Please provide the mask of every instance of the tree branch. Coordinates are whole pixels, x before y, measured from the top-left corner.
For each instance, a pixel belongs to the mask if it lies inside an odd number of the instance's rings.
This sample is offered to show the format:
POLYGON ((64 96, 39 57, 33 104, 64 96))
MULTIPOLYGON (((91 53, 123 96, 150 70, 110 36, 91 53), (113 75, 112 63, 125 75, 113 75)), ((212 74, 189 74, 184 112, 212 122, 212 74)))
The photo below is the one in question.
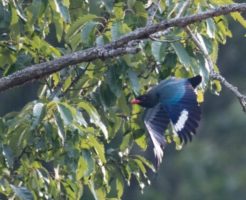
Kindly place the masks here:
POLYGON ((226 6, 223 6, 204 12, 185 17, 176 18, 168 20, 162 21, 161 23, 152 25, 142 28, 137 29, 124 36, 117 40, 104 46, 91 48, 66 55, 57 59, 39 64, 33 65, 22 70, 16 72, 6 77, 0 78, 0 91, 2 91, 15 86, 20 85, 29 81, 41 78, 51 74, 60 70, 70 65, 79 63, 84 62, 92 61, 98 59, 105 59, 122 55, 130 53, 131 54, 136 53, 141 49, 134 47, 134 41, 148 38, 152 34, 161 31, 165 30, 171 27, 184 27, 190 24, 209 18, 226 14, 237 11, 244 12, 246 11, 246 3, 231 4, 226 6))
POLYGON ((228 89, 235 94, 238 99, 241 105, 244 112, 246 113, 246 96, 239 92, 238 88, 233 85, 226 80, 223 76, 215 72, 211 72, 213 73, 210 73, 210 77, 214 79, 218 80, 228 89))
POLYGON ((195 34, 193 33, 189 27, 186 27, 185 30, 190 36, 193 41, 201 52, 202 52, 205 59, 208 65, 210 72, 210 78, 218 80, 228 89, 232 92, 234 93, 234 94, 238 99, 241 105, 244 112, 246 113, 246 96, 239 92, 238 88, 233 85, 226 80, 223 76, 218 73, 214 71, 214 66, 213 62, 208 53, 206 49, 202 46, 195 34))

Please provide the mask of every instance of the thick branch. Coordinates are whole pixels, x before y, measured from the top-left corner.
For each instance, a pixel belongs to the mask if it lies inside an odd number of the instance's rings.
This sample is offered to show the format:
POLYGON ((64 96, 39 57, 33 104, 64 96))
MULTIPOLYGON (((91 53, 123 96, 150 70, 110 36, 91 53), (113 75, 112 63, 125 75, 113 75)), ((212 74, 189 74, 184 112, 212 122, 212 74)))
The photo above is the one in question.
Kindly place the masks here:
POLYGON ((190 24, 209 18, 230 13, 231 12, 239 11, 242 12, 246 11, 246 3, 239 4, 233 4, 216 8, 208 11, 193 15, 185 17, 171 19, 166 21, 162 21, 161 23, 137 29, 130 33, 113 42, 108 44, 101 47, 96 47, 92 48, 66 55, 62 57, 55 60, 46 62, 28 67, 23 70, 14 73, 6 77, 0 78, 0 91, 19 85, 32 80, 38 79, 58 71, 70 65, 79 63, 84 62, 92 61, 96 59, 104 59, 114 57, 125 54, 130 53, 136 53, 139 49, 133 46, 132 47, 132 41, 142 39, 148 38, 152 34, 161 31, 165 30, 171 27, 184 27, 190 24), (130 41, 131 45, 129 46, 130 41))

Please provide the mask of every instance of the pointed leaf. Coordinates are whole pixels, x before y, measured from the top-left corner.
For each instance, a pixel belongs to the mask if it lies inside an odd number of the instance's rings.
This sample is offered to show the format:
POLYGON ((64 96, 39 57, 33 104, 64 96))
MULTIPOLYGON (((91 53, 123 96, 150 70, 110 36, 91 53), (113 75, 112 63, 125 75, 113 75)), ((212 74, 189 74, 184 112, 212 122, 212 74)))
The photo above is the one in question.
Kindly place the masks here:
POLYGON ((58 103, 57 106, 58 112, 59 112, 62 119, 66 125, 68 125, 72 123, 73 119, 73 115, 71 111, 71 106, 70 108, 67 104, 63 103, 58 103))
POLYGON ((33 118, 34 116, 33 125, 32 123, 33 128, 40 124, 41 121, 44 116, 45 110, 44 104, 39 102, 40 103, 36 103, 33 108, 33 118))
POLYGON ((13 168, 14 162, 14 157, 12 149, 7 145, 3 145, 3 151, 2 153, 5 159, 7 167, 12 168, 13 168))
POLYGON ((136 95, 138 95, 140 90, 140 87, 138 79, 136 72, 135 72, 130 69, 128 71, 128 76, 133 90, 136 95))
POLYGON ((65 142, 65 131, 62 120, 59 114, 60 113, 54 113, 55 120, 57 127, 58 131, 58 135, 61 139, 62 143, 63 146, 65 142))
POLYGON ((25 187, 20 187, 12 185, 10 185, 13 191, 15 192, 16 196, 17 196, 22 200, 34 200, 33 194, 25 187))
POLYGON ((166 43, 154 41, 154 42, 151 43, 151 50, 152 54, 154 57, 156 61, 160 63, 164 61, 165 57, 166 51, 165 51, 167 46, 166 43))
POLYGON ((216 31, 216 27, 214 21, 214 20, 209 18, 209 19, 206 20, 207 29, 207 33, 210 38, 215 38, 216 31))
POLYGON ((171 44, 175 51, 178 57, 180 62, 182 63, 180 64, 183 64, 188 71, 189 69, 190 64, 191 66, 191 59, 189 55, 186 50, 181 43, 178 43, 176 42, 171 44))
POLYGON ((99 127, 102 131, 106 139, 108 139, 108 132, 106 127, 101 120, 99 115, 96 109, 90 104, 87 102, 83 101, 79 103, 78 106, 79 107, 85 110, 90 116, 90 121, 99 127))

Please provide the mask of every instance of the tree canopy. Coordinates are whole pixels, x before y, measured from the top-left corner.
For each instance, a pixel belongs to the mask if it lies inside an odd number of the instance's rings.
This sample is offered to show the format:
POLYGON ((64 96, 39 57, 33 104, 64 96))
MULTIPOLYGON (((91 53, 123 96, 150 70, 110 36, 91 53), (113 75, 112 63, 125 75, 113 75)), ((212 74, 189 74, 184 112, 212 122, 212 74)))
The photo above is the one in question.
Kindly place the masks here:
MULTIPOLYGON (((223 84, 236 95, 245 111, 246 98, 220 74, 217 61, 220 44, 225 44, 228 37, 233 37, 227 19, 233 19, 246 29, 246 21, 239 12, 246 11, 246 3, 236 4, 231 0, 211 0, 207 1, 199 0, 190 1, 148 0, 92 0, 85 1, 73 0, 55 0, 11 1, 5 0, 0 3, 0 61, 1 65, 0 92, 33 80, 39 79, 38 98, 30 102, 18 112, 8 113, 0 118, 0 160, 0 199, 17 198, 22 199, 83 199, 83 197, 98 199, 121 199, 125 189, 134 178, 142 190, 150 183, 149 173, 155 173, 158 169, 143 155, 149 144, 147 135, 142 120, 142 108, 129 105, 130 98, 145 92, 150 87, 169 76, 182 77, 189 77, 199 74, 203 77, 202 84, 197 91, 198 101, 203 102, 203 94, 207 91, 219 95, 223 84)), ((170 128, 164 133, 169 143, 174 143, 177 149, 182 148, 182 144, 170 128)))

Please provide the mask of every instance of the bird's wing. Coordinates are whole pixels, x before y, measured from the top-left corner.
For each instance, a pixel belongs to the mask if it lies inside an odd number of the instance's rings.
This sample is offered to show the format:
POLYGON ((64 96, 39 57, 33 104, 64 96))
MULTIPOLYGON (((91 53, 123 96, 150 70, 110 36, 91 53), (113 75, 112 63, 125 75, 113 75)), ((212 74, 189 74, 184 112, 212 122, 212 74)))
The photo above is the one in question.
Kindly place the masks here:
POLYGON ((178 134, 181 141, 186 143, 189 139, 191 142, 192 138, 192 133, 195 134, 201 117, 201 110, 199 104, 198 104, 196 95, 193 88, 192 89, 192 85, 187 83, 184 87, 185 91, 183 97, 181 98, 176 102, 172 104, 168 104, 162 105, 165 107, 169 117, 177 134, 178 134))
POLYGON ((164 109, 161 105, 162 104, 157 104, 156 106, 152 108, 146 109, 144 118, 144 122, 147 129, 149 133, 154 146, 154 153, 157 159, 157 167, 161 163, 163 155, 163 149, 166 142, 164 136, 162 135, 164 132, 169 122, 169 118, 166 111, 164 109))

